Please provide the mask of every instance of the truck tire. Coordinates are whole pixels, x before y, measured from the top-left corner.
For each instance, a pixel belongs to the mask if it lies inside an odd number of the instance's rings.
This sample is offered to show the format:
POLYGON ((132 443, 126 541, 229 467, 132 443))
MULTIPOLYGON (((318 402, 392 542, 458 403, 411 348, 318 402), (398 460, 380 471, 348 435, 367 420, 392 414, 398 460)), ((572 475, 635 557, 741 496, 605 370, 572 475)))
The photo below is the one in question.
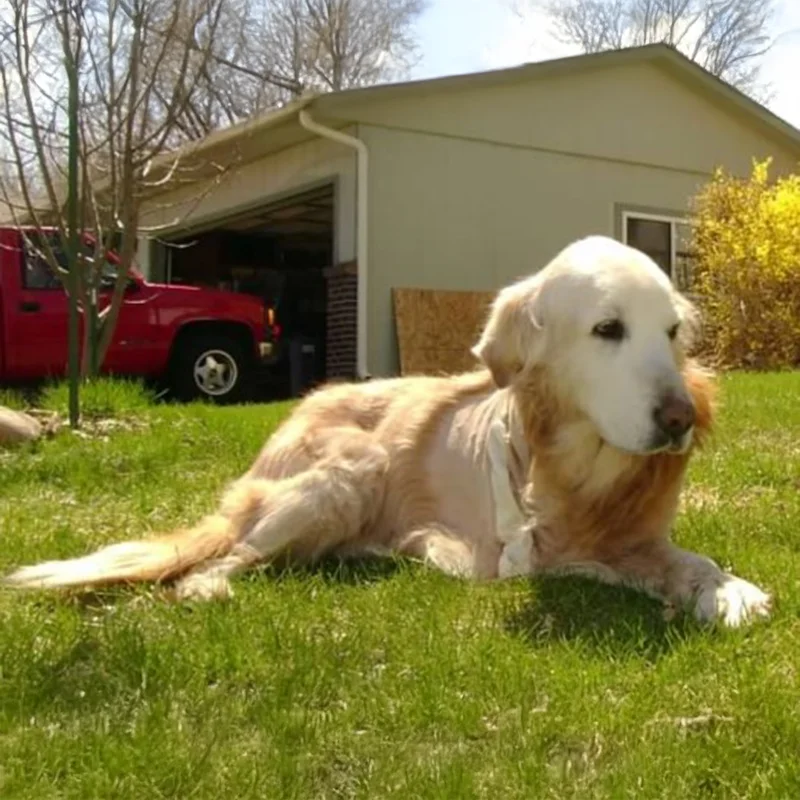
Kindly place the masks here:
POLYGON ((178 344, 172 360, 169 378, 170 388, 174 396, 183 401, 206 400, 219 404, 237 403, 249 399, 254 371, 254 359, 246 350, 237 338, 223 333, 199 333, 195 335, 190 334, 178 344))

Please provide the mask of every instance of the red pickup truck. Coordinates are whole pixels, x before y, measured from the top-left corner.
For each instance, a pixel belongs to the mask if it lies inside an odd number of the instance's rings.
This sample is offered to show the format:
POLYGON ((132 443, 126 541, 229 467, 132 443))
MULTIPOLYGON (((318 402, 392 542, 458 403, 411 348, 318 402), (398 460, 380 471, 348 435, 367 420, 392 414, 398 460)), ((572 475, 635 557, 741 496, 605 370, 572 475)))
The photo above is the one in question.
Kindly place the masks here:
MULTIPOLYGON (((203 398, 218 402, 230 402, 247 398, 259 362, 268 361, 280 332, 264 302, 250 295, 179 285, 170 285, 148 282, 137 270, 132 268, 114 335, 102 368, 102 373, 154 379, 166 384, 171 395, 186 400, 203 398)), ((67 334, 68 298, 61 283, 32 243, 37 235, 33 230, 15 227, 0 227, 0 382, 20 382, 66 376, 68 360, 67 334)), ((106 261, 108 279, 101 282, 100 307, 108 303, 116 274, 115 257, 111 252, 106 261)), ((51 243, 58 244, 56 231, 45 231, 51 243)), ((63 248, 57 251, 66 264, 63 248)))

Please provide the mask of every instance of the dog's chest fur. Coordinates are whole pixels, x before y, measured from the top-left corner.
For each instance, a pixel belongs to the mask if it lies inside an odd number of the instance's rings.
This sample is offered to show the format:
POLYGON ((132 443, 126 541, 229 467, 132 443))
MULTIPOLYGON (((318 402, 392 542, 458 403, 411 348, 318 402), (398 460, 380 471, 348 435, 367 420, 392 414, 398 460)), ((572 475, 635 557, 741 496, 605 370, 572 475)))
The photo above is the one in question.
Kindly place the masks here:
POLYGON ((634 457, 602 444, 587 422, 563 429, 558 448, 547 447, 542 440, 540 454, 530 450, 519 411, 511 394, 503 392, 504 396, 495 406, 486 436, 486 465, 494 512, 493 537, 503 543, 498 565, 498 577, 529 574, 560 562, 601 558, 613 550, 629 550, 643 539, 665 535, 673 516, 685 459, 672 457, 634 457))

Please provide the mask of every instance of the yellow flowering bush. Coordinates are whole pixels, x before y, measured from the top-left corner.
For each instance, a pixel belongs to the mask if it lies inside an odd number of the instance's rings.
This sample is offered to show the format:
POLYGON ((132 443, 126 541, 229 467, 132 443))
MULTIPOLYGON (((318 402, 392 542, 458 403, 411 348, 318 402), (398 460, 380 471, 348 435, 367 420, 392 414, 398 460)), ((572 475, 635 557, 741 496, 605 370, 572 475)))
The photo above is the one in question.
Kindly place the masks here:
POLYGON ((793 175, 770 182, 768 174, 771 159, 755 163, 749 179, 736 178, 719 170, 695 198, 692 248, 695 259, 691 289, 703 311, 706 322, 706 334, 703 348, 718 366, 727 368, 774 369, 800 366, 800 175, 793 175))

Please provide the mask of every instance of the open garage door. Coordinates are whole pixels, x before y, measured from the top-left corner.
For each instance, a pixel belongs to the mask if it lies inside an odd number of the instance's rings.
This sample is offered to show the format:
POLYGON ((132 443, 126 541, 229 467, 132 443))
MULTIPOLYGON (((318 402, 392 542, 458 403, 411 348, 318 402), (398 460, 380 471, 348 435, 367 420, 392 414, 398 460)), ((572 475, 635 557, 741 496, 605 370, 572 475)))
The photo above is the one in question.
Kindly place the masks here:
POLYGON ((172 240, 168 249, 167 281, 249 293, 261 297, 271 311, 274 337, 274 353, 263 379, 271 396, 296 396, 322 380, 337 377, 348 378, 355 375, 357 311, 355 270, 347 265, 334 265, 334 185, 327 184, 225 219, 189 236, 172 240))

